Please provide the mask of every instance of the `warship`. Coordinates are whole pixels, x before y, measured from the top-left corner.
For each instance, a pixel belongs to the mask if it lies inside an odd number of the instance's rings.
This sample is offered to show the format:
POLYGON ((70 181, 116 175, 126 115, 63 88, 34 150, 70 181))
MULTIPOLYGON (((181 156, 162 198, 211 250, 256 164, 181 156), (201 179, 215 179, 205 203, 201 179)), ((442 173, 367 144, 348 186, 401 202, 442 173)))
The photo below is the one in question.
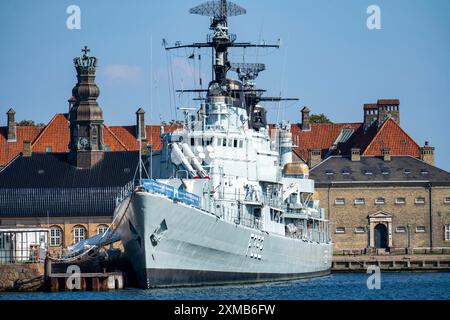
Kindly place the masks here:
POLYGON ((207 41, 185 45, 178 43, 172 47, 166 45, 165 50, 177 50, 183 48, 210 48, 213 52, 211 81, 206 89, 189 90, 204 94, 196 112, 188 108, 181 109, 185 116, 184 122, 175 131, 167 132, 161 127, 162 150, 152 152, 144 168, 148 170, 150 179, 142 179, 129 195, 124 196, 116 212, 125 212, 119 231, 126 256, 130 259, 141 287, 147 288, 181 286, 215 285, 289 280, 328 275, 331 267, 332 245, 324 210, 320 208, 308 168, 304 163, 293 161, 291 124, 285 122, 275 125, 268 125, 263 102, 287 100, 281 97, 264 97, 264 90, 256 89, 255 80, 259 73, 265 70, 265 65, 260 63, 232 63, 229 59, 229 50, 233 48, 278 48, 279 45, 256 44, 236 41, 237 37, 228 31, 228 17, 246 14, 246 9, 225 0, 207 2, 191 9, 189 13, 209 16, 211 23, 207 41), (237 79, 227 77, 228 71, 236 71, 237 79))

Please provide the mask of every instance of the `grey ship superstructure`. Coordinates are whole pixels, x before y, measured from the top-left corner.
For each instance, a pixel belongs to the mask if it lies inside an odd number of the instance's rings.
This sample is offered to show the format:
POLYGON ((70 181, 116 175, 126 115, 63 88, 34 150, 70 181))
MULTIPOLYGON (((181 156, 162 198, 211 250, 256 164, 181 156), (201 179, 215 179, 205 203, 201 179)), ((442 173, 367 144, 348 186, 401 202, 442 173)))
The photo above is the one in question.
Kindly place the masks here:
MULTIPOLYGON (((229 48, 257 47, 261 45, 236 42, 236 37, 228 32, 228 16, 245 14, 245 9, 225 0, 209 2, 191 9, 191 13, 211 16, 211 33, 207 42, 165 48, 169 49, 210 47, 214 50, 213 76, 197 117, 192 116, 187 109, 183 127, 171 133, 161 132, 163 149, 152 153, 150 166, 152 179, 145 179, 127 200, 131 203, 120 231, 125 250, 137 272, 141 287, 182 286, 284 280, 324 275, 330 272, 332 248, 324 213, 314 195, 314 182, 308 178, 308 168, 305 164, 292 162, 292 137, 289 124, 285 123, 271 128, 266 122, 266 110, 259 104, 264 101, 281 101, 282 97, 263 97, 263 90, 256 89, 254 81, 259 72, 265 69, 264 64, 232 64, 227 57, 229 48), (231 70, 238 72, 239 80, 228 79, 227 74, 231 70)), ((261 47, 279 47, 265 45, 261 47)))

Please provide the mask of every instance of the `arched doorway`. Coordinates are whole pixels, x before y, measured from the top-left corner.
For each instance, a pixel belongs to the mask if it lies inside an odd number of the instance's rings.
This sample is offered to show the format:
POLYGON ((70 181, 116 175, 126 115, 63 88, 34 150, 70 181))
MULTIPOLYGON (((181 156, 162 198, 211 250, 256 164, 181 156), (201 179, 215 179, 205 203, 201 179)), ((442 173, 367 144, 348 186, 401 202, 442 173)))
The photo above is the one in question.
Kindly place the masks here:
POLYGON ((374 229, 375 239, 375 247, 378 248, 388 248, 388 237, 387 228, 385 224, 380 223, 376 225, 374 229))

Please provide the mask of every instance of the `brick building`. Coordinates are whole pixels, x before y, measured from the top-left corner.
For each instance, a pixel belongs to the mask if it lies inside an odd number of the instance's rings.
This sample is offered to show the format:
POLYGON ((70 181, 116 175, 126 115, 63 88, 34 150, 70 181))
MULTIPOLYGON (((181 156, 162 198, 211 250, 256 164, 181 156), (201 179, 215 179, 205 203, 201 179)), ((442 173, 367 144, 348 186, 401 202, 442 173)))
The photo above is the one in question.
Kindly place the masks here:
POLYGON ((310 108, 304 107, 301 111, 301 123, 291 126, 295 146, 294 150, 295 160, 305 162, 309 167, 313 167, 326 158, 334 155, 349 156, 352 148, 359 148, 362 156, 382 156, 382 149, 389 149, 392 156, 410 156, 422 159, 434 165, 434 148, 428 145, 422 148, 400 127, 400 101, 396 99, 383 99, 374 104, 364 104, 363 109, 363 122, 357 123, 310 123, 310 108))
MULTIPOLYGON (((153 150, 161 150, 160 125, 145 125, 145 113, 141 108, 136 111, 135 125, 125 126, 109 126, 103 122, 103 112, 96 100, 100 92, 95 83, 96 58, 87 56, 87 50, 83 56, 75 59, 78 80, 69 100, 69 113, 58 113, 44 126, 17 126, 15 112, 11 107, 6 114, 7 125, 0 128, 0 226, 38 226, 51 228, 51 240, 56 248, 69 245, 85 237, 89 237, 104 230, 110 223, 117 194, 123 191, 134 176, 133 163, 137 165, 140 137, 144 147, 150 143, 153 150)), ((400 100, 384 100, 362 106, 363 121, 359 123, 319 124, 310 122, 310 108, 304 107, 301 111, 301 123, 291 125, 294 144, 294 161, 303 161, 313 168, 311 177, 316 179, 321 200, 331 219, 335 229, 333 235, 337 250, 356 249, 363 250, 375 246, 376 239, 368 237, 375 234, 375 221, 381 221, 391 233, 388 248, 427 247, 449 246, 442 236, 447 235, 449 204, 442 201, 450 196, 447 191, 448 174, 434 167, 434 148, 427 144, 421 148, 400 126, 400 100), (354 181, 349 185, 331 182, 329 178, 348 177, 335 168, 336 175, 326 173, 328 166, 337 163, 344 165, 349 161, 352 167, 372 161, 390 168, 390 172, 404 171, 406 164, 414 171, 426 169, 430 176, 421 176, 414 183, 408 180, 411 175, 404 177, 408 182, 401 193, 394 181, 385 180, 386 175, 375 170, 372 175, 356 174, 358 167, 349 177, 354 181), (422 180, 432 179, 432 199, 427 201, 427 186, 422 180), (391 189, 386 189, 370 177, 380 177, 388 182, 391 189), (406 198, 405 204, 395 203, 394 195, 385 190, 395 191, 395 198, 406 198), (387 199, 385 204, 373 204, 375 196, 387 199), (332 203, 337 198, 344 198, 344 206, 332 203), (364 205, 354 203, 356 198, 364 198, 364 205), (362 160, 350 162, 351 155, 362 160), (415 203, 416 199, 424 198, 425 203, 415 203), (434 181, 435 172, 439 176, 442 181, 434 181), (405 234, 409 235, 409 244, 405 244, 405 234), (381 158, 389 157, 393 160, 384 162, 381 158), (430 203, 432 211, 430 215, 427 208, 430 203), (431 227, 427 216, 433 219, 431 227)), ((165 125, 164 132, 173 131, 177 125, 165 125)))
POLYGON ((433 249, 439 252, 443 249, 450 251, 450 173, 435 167, 419 159, 409 156, 391 156, 388 149, 383 150, 383 156, 360 156, 360 149, 353 149, 350 156, 331 156, 313 168, 309 175, 315 182, 319 198, 331 222, 330 228, 335 245, 334 250, 338 252, 348 251, 369 252, 378 249, 394 252, 405 252, 413 250, 433 249))

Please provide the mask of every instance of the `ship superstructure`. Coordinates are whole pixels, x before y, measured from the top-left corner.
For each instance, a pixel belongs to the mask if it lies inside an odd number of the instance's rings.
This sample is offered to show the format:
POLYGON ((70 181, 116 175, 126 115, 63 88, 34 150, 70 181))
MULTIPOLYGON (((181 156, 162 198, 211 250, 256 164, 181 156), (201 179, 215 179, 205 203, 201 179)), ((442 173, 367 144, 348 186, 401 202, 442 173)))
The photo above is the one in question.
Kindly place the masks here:
POLYGON ((161 132, 163 147, 161 151, 153 152, 150 158, 151 179, 145 179, 129 199, 131 203, 126 222, 121 225, 121 233, 126 253, 132 261, 143 287, 216 284, 291 279, 328 274, 330 269, 332 246, 324 213, 314 194, 314 181, 309 178, 307 165, 292 161, 292 136, 289 122, 269 127, 266 118, 266 109, 260 104, 265 101, 282 101, 283 97, 263 97, 264 90, 256 89, 255 80, 259 73, 265 70, 265 65, 248 63, 232 64, 227 57, 229 48, 262 47, 278 47, 278 45, 258 45, 236 42, 236 36, 228 32, 228 16, 245 14, 245 9, 235 4, 223 0, 209 2, 191 9, 191 13, 211 16, 211 32, 206 42, 165 48, 169 50, 208 47, 213 48, 214 56, 213 66, 214 76, 207 89, 200 90, 207 94, 196 115, 184 108, 185 119, 182 127, 171 133, 161 132), (231 70, 237 72, 239 80, 229 79, 226 74, 231 70))

